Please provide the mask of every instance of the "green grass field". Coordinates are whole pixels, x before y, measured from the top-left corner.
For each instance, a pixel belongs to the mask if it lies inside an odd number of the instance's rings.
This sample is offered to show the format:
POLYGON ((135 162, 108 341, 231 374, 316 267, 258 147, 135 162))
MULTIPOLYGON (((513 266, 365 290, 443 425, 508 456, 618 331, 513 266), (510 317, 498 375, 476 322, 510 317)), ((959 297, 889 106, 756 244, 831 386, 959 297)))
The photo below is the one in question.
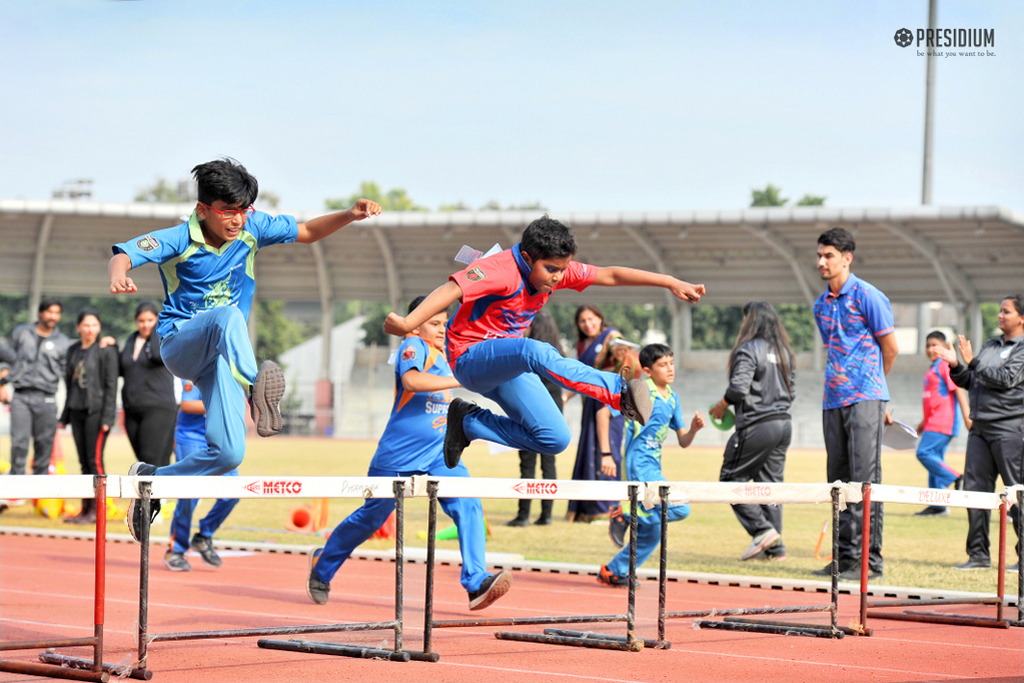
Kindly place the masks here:
MULTIPOLYGON (((738 560, 750 540, 726 504, 696 504, 687 520, 669 526, 669 566, 676 570, 802 578, 823 564, 813 557, 823 523, 830 518, 829 506, 789 505, 785 509, 784 534, 789 560, 778 562, 738 560)), ((952 566, 965 560, 966 510, 953 509, 947 518, 914 518, 919 507, 887 503, 885 511, 885 583, 891 585, 988 592, 996 589, 996 570, 961 572, 952 566)), ((492 532, 487 550, 520 554, 529 559, 604 564, 615 554, 604 524, 571 524, 564 521, 566 501, 555 502, 555 524, 545 527, 509 528, 504 523, 516 515, 516 500, 484 500, 484 509, 492 532)), ((277 476, 325 476, 364 475, 375 446, 374 442, 280 437, 250 440, 241 474, 277 476)), ((320 536, 289 533, 284 528, 289 508, 299 501, 287 499, 242 500, 217 537, 296 544, 323 544, 320 536)), ((717 481, 722 454, 718 448, 675 448, 665 450, 664 461, 666 479, 680 481, 717 481)), ((517 478, 518 458, 514 452, 491 456, 482 445, 473 445, 463 458, 474 476, 517 478)), ((883 453, 884 483, 926 486, 926 473, 911 452, 883 453)), ((824 479, 825 453, 817 450, 791 450, 788 456, 786 482, 818 482, 824 479)), ((1 526, 80 529, 34 515, 28 505, 7 510, 0 518, 1 526)), ((417 532, 426 530, 427 502, 417 498, 407 502, 406 544, 424 546, 417 532)), ((105 457, 109 473, 126 473, 134 459, 125 436, 111 437, 105 457)), ((330 501, 331 528, 359 505, 359 501, 338 499, 330 501)), ((72 441, 68 435, 63 442, 69 474, 79 471, 72 441)), ((575 452, 573 448, 558 458, 558 473, 565 478, 571 473, 575 452)), ((993 514, 991 534, 994 557, 998 538, 998 515, 993 514)), ((369 541, 364 547, 382 550, 393 546, 391 541, 369 541)), ((951 453, 948 460, 956 468, 963 467, 963 453, 951 453)), ((9 458, 9 440, 0 438, 0 453, 9 458)), ((205 501, 199 507, 194 524, 213 502, 205 501)), ((109 527, 112 533, 127 531, 120 520, 109 527)), ((457 548, 456 541, 441 541, 437 547, 457 548)), ((165 535, 168 526, 157 526, 153 533, 165 535)), ((1011 530, 1008 550, 1012 553, 1014 536, 1011 530)), ((442 514, 439 529, 450 523, 442 514)), ((532 518, 539 513, 539 503, 534 503, 532 518)), ((830 535, 822 546, 828 553, 830 535)))

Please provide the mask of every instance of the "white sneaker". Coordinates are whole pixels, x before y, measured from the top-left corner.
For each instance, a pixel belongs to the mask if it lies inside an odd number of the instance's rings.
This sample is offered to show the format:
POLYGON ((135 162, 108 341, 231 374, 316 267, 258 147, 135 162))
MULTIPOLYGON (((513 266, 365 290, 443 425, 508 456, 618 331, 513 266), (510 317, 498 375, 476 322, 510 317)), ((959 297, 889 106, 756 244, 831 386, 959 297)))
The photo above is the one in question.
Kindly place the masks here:
POLYGON ((746 552, 741 556, 741 560, 748 560, 758 556, 771 547, 777 544, 782 536, 774 529, 769 529, 758 534, 752 539, 751 543, 746 552))

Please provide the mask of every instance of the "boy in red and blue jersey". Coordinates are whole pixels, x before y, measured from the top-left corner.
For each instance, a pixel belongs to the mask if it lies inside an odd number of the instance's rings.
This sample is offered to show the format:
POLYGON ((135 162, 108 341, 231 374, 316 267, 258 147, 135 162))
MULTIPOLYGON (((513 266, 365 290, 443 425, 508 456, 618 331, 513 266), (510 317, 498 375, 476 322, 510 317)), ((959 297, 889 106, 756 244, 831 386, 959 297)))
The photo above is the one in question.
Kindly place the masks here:
POLYGON ((696 303, 706 291, 704 285, 693 285, 668 275, 621 267, 598 267, 573 261, 578 247, 570 227, 545 215, 529 224, 520 243, 500 253, 477 260, 466 269, 453 275, 405 318, 391 312, 385 322, 385 331, 401 337, 457 301, 462 302, 448 325, 448 357, 455 377, 463 387, 495 401, 507 413, 504 417, 457 398, 450 405, 444 449, 445 461, 452 468, 472 440, 484 439, 529 452, 558 453, 568 447, 570 431, 540 377, 573 391, 588 395, 620 411, 629 419, 645 423, 652 408, 649 387, 640 379, 625 382, 618 374, 599 371, 574 359, 563 358, 552 346, 523 336, 534 317, 556 289, 583 290, 590 286, 659 286, 670 290, 678 299, 696 303))
MULTIPOLYGON (((939 350, 946 347, 946 337, 942 331, 933 331, 926 338, 926 355, 932 364, 924 376, 923 389, 923 418, 917 429, 920 436, 916 456, 929 473, 928 488, 943 489, 952 484, 962 482, 962 475, 943 461, 951 439, 959 434, 959 421, 962 417, 969 431, 971 425, 967 394, 966 390, 960 388, 951 380, 949 363, 940 357, 939 350)), ((918 516, 948 516, 948 509, 944 506, 930 506, 914 514, 918 516)))
MULTIPOLYGON (((450 468, 445 463, 442 450, 452 389, 459 385, 452 375, 443 351, 447 313, 442 311, 415 328, 403 341, 397 350, 395 374, 395 399, 389 420, 369 467, 368 477, 405 477, 424 474, 446 477, 469 477, 468 469, 461 462, 450 468)), ((462 560, 461 582, 468 594, 470 611, 486 608, 511 588, 512 578, 507 569, 494 576, 485 570, 486 531, 480 499, 467 498, 439 498, 443 511, 453 519, 457 528, 462 560)), ((337 526, 323 548, 315 550, 310 557, 310 571, 307 581, 307 594, 317 605, 328 602, 331 580, 356 548, 374 534, 388 518, 396 506, 393 498, 370 498, 337 526)), ((417 307, 426 297, 419 297, 410 304, 409 311, 417 307)))

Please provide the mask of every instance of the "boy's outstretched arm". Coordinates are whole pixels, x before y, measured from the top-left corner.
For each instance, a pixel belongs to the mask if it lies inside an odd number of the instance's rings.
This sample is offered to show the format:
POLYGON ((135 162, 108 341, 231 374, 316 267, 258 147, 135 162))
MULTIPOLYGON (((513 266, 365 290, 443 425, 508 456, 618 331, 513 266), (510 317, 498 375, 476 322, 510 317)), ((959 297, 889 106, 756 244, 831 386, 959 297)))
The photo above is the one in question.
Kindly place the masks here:
POLYGON ((368 199, 361 198, 350 208, 344 211, 317 217, 307 222, 298 224, 298 235, 295 242, 310 244, 324 238, 349 224, 381 213, 380 205, 368 199))
POLYGON ((122 253, 118 253, 111 258, 108 264, 108 275, 110 282, 110 292, 113 294, 137 292, 137 287, 131 278, 127 276, 127 272, 133 267, 127 254, 122 253))
POLYGON ((690 426, 690 430, 680 429, 677 432, 677 436, 679 445, 684 448, 688 447, 692 442, 697 432, 706 425, 705 420, 700 412, 696 412, 690 426))
POLYGON ((394 312, 389 313, 384 323, 384 329, 386 333, 397 336, 404 336, 410 333, 429 319, 445 310, 452 304, 462 298, 462 291, 460 286, 453 281, 448 282, 434 290, 420 305, 405 317, 400 316, 394 312))
POLYGON ((674 296, 684 301, 696 304, 707 291, 703 284, 694 285, 671 276, 663 274, 625 267, 612 266, 610 267, 598 267, 594 284, 601 286, 651 286, 662 287, 670 290, 674 296))

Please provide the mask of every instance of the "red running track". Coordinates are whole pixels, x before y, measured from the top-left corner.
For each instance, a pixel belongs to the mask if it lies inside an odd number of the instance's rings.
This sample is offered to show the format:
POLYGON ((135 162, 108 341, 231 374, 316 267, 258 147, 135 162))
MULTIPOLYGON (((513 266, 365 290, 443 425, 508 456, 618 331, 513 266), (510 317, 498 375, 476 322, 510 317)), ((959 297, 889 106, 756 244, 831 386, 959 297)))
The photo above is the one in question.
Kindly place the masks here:
MULTIPOLYGON (((309 681, 318 683, 343 678, 364 681, 513 681, 517 683, 661 681, 713 682, 728 681, 843 683, 977 680, 1018 683, 1024 679, 1024 628, 986 629, 892 621, 872 620, 875 636, 836 640, 693 629, 692 620, 671 620, 666 630, 673 649, 630 653, 495 640, 492 628, 440 629, 434 631, 434 650, 442 655, 439 663, 396 663, 259 649, 255 638, 153 643, 148 655, 155 682, 309 681)), ((152 633, 361 621, 387 621, 393 617, 394 573, 392 563, 354 560, 344 566, 333 582, 331 601, 325 606, 312 605, 305 593, 306 556, 265 553, 226 557, 222 569, 209 569, 193 556, 191 573, 171 573, 162 566, 163 548, 152 548, 149 625, 152 633)), ((34 640, 53 637, 86 637, 92 634, 93 543, 81 541, 0 535, 0 640, 34 640)), ((516 572, 513 591, 485 612, 470 613, 454 567, 438 566, 434 619, 624 613, 626 591, 602 587, 590 576, 516 572)), ((112 542, 107 548, 106 663, 131 663, 135 655, 135 632, 138 607, 139 546, 112 542)), ((671 611, 827 603, 828 594, 669 583, 668 604, 671 611)), ((418 650, 421 644, 424 566, 406 566, 405 648, 418 650)), ((643 582, 637 597, 637 636, 656 637, 657 588, 653 582, 643 582)), ((392 642, 392 631, 296 636, 300 638, 376 646, 392 642)), ((857 615, 857 596, 840 596, 840 625, 848 625, 857 615)), ((577 628, 622 635, 625 624, 592 624, 577 628)), ((37 650, 3 653, 10 659, 37 661, 37 650)), ((43 679, 0 672, 0 681, 39 681, 43 679)), ((989 614, 993 609, 958 606, 949 611, 989 614)), ((801 620, 825 624, 829 615, 816 613, 801 620)), ((91 651, 81 647, 60 652, 90 658, 91 651)), ((502 627, 506 629, 541 633, 542 627, 502 627)))

